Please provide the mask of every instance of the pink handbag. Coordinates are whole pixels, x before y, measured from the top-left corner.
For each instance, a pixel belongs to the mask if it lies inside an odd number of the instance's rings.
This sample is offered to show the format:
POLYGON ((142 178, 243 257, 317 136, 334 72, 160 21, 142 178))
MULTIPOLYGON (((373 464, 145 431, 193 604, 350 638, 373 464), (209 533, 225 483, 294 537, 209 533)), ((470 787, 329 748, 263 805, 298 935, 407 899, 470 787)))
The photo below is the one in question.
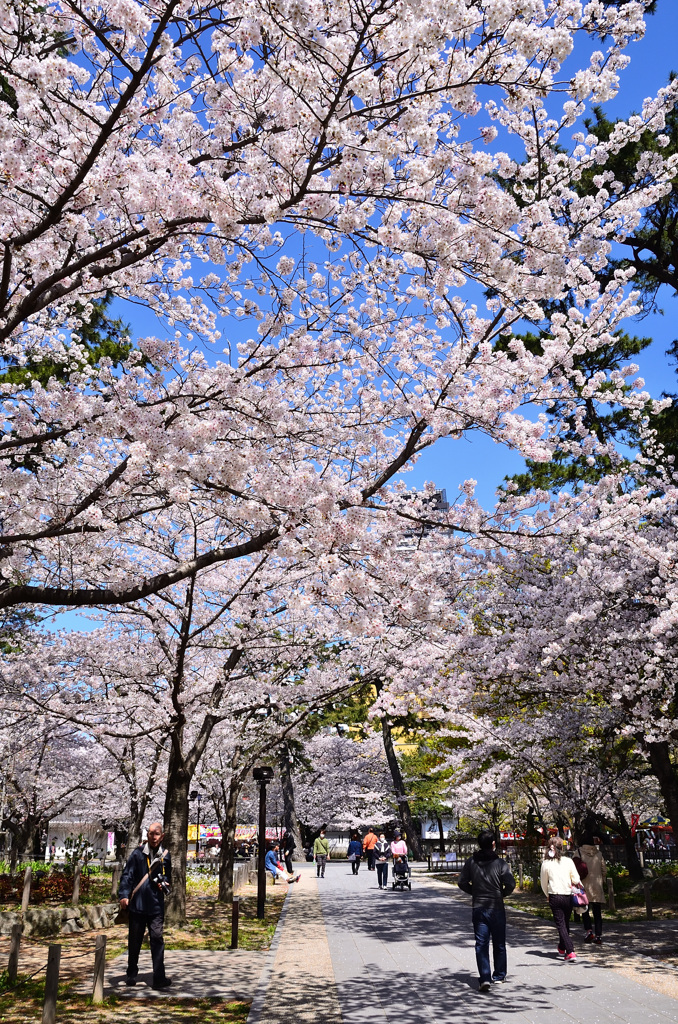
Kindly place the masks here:
POLYGON ((588 897, 583 886, 581 885, 573 885, 571 891, 571 899, 573 907, 587 907, 589 903, 588 897))

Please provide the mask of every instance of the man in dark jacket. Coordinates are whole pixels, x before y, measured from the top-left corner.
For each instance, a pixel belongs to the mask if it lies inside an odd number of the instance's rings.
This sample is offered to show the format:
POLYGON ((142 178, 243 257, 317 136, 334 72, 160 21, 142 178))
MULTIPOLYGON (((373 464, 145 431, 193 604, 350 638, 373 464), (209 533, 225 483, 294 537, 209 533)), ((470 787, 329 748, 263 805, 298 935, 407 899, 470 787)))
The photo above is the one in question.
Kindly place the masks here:
POLYGON ((172 982, 165 976, 163 931, 164 915, 164 898, 171 884, 171 862, 169 852, 162 848, 163 828, 162 823, 156 822, 149 826, 147 842, 133 851, 124 868, 118 893, 121 908, 129 908, 128 961, 126 984, 135 985, 137 980, 139 954, 146 928, 149 932, 153 971, 153 989, 166 989, 172 982))
POLYGON ((505 982, 507 967, 506 944, 506 918, 503 899, 515 889, 515 880, 507 863, 496 855, 493 832, 485 830, 478 835, 479 849, 464 864, 458 882, 459 888, 472 895, 472 917, 475 936, 476 956, 479 974, 479 989, 484 992, 490 990, 492 982, 505 982), (490 938, 492 938, 494 970, 491 974, 489 950, 490 938))

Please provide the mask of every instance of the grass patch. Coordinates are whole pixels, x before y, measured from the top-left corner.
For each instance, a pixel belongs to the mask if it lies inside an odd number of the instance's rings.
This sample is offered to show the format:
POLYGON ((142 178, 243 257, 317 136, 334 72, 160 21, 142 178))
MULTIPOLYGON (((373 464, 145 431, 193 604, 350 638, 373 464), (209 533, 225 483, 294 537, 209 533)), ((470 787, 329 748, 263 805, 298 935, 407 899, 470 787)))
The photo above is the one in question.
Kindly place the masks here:
MULTIPOLYGON (((187 898, 187 924, 180 928, 166 928, 165 933, 166 948, 183 950, 194 949, 221 950, 229 948, 231 940, 231 906, 219 903, 217 899, 218 884, 213 882, 211 891, 200 879, 200 884, 189 886, 187 898)), ((269 884, 267 888, 266 915, 264 921, 256 917, 257 901, 256 886, 249 885, 240 893, 239 948, 258 951, 269 949, 288 889, 282 885, 274 886, 269 884)))

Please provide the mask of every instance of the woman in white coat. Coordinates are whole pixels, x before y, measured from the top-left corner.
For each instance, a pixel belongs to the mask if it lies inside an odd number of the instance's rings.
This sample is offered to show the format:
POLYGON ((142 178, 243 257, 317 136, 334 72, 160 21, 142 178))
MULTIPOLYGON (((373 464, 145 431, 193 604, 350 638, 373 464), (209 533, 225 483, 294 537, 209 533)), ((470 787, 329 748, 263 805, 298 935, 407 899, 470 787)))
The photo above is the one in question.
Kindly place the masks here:
POLYGON ((572 910, 572 886, 580 883, 580 877, 571 858, 563 854, 563 840, 559 837, 552 837, 549 841, 546 856, 541 867, 541 886, 550 906, 559 935, 558 953, 568 962, 576 962, 576 954, 569 933, 569 923, 572 910))

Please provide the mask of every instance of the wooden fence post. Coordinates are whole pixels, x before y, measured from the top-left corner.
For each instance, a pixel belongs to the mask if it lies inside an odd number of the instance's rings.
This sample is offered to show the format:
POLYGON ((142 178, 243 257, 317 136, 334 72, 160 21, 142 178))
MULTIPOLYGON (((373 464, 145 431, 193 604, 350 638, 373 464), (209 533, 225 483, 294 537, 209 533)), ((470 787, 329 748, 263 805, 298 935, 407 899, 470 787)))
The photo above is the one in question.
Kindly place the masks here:
POLYGON ((644 885, 644 895, 645 899, 646 915, 647 919, 652 919, 653 917, 652 901, 651 890, 651 883, 647 881, 644 885))
POLYGON ((21 912, 25 913, 29 906, 32 880, 32 869, 29 865, 26 869, 24 877, 24 882, 21 907, 21 912))
POLYGON ((49 945, 45 985, 45 991, 42 1020, 42 1024, 55 1024, 56 1016, 56 1006, 58 990, 61 950, 61 945, 49 945))
POLYGON ((232 905, 232 920, 231 949, 238 949, 239 933, 239 905, 240 901, 238 897, 234 897, 232 905))
POLYGON ((613 878, 607 878, 608 904, 610 912, 615 913, 616 911, 615 895, 614 891, 613 878))
POLYGON ((11 926, 10 948, 7 971, 9 984, 14 985, 16 981, 18 970, 18 959, 19 955, 22 930, 22 925, 18 923, 11 926))
POLYGON ((116 898, 117 894, 121 872, 121 868, 119 863, 116 863, 113 868, 112 872, 111 885, 111 896, 116 898))
POLYGON ((77 907, 79 903, 81 874, 81 868, 80 864, 77 864, 74 871, 74 878, 72 902, 73 907, 77 907))
POLYGON ((94 1004, 99 1004, 103 1003, 104 997, 104 985, 105 967, 106 947, 107 939, 106 935, 98 935, 96 938, 94 967, 93 994, 92 998, 94 1004))
POLYGON ((522 892, 524 888, 524 878, 523 865, 521 860, 518 865, 519 879, 519 888, 522 892))

